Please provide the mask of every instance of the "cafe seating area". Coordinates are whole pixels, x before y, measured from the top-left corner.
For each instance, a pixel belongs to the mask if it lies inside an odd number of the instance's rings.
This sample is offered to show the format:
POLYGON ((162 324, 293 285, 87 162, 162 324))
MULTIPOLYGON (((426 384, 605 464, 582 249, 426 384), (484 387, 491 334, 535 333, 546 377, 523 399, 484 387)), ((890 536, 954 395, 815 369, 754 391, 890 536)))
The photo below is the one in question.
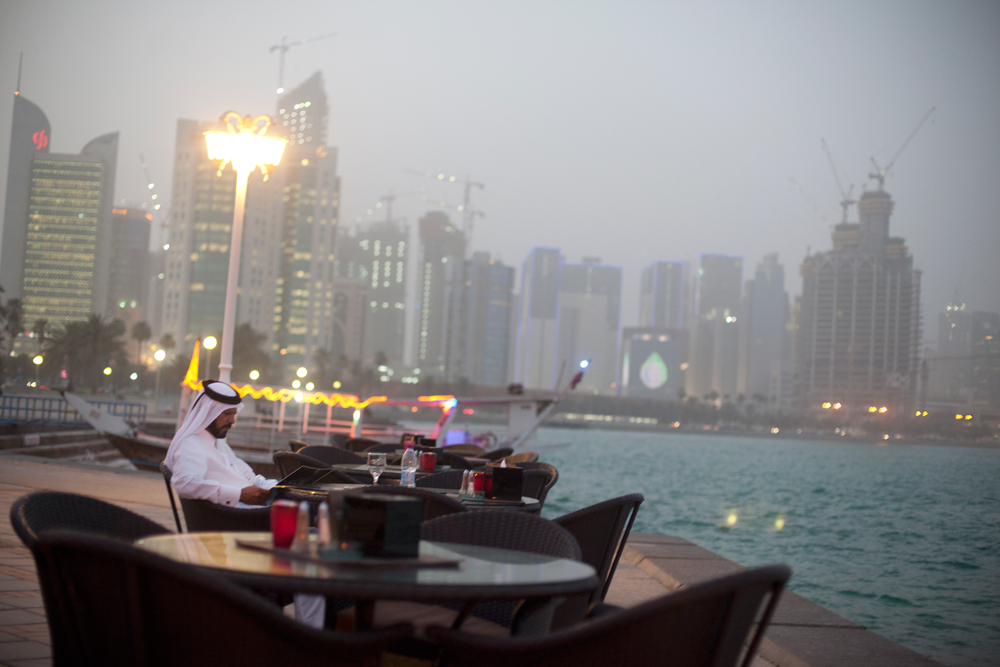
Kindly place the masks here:
POLYGON ((681 589, 626 609, 605 602, 644 496, 626 494, 550 519, 540 517, 546 497, 559 480, 559 471, 532 451, 491 456, 476 445, 424 448, 414 487, 401 486, 392 462, 401 445, 370 441, 347 447, 304 445, 273 455, 284 479, 273 489, 271 507, 233 508, 176 496, 166 464, 160 466, 176 525, 169 528, 111 503, 78 494, 42 491, 23 496, 11 506, 10 523, 35 560, 51 635, 53 664, 228 664, 246 660, 293 664, 362 665, 539 665, 700 665, 749 667, 791 570, 781 564, 758 568, 681 589), (301 594, 326 597, 325 627, 315 628, 290 618, 282 607, 301 594), (367 471, 368 453, 384 454, 381 471, 367 471), (453 456, 469 462, 470 468, 448 465, 453 456))

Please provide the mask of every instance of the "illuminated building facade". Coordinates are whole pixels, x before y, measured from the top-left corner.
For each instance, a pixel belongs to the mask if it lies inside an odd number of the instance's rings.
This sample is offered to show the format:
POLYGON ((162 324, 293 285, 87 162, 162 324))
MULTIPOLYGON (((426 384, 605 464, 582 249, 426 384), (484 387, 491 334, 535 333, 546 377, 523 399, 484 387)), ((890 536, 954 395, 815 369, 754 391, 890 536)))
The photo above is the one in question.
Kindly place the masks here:
POLYGON ((688 332, 683 330, 653 327, 632 327, 622 329, 619 392, 621 396, 677 401, 681 399, 685 383, 683 366, 687 361, 689 342, 688 332))
POLYGON ((560 369, 565 365, 564 383, 569 380, 585 359, 589 362, 583 380, 577 388, 578 392, 609 394, 617 394, 619 332, 620 324, 622 273, 621 267, 602 265, 597 258, 585 258, 582 264, 563 263, 560 270, 558 316, 558 343, 557 362, 560 369))
POLYGON ((558 347, 558 330, 557 323, 560 292, 559 288, 561 261, 559 248, 536 247, 532 249, 522 266, 521 279, 521 288, 515 325, 515 353, 513 382, 523 384, 524 388, 554 390, 558 377, 557 355, 558 347))
POLYGON ((736 396, 739 360, 739 326, 738 321, 743 283, 743 257, 715 254, 701 254, 697 259, 693 288, 694 298, 691 333, 690 368, 686 375, 688 393, 701 399, 714 393, 720 398, 736 396))
POLYGON ((332 357, 336 363, 342 356, 351 361, 363 359, 367 317, 369 309, 369 290, 367 284, 360 281, 344 279, 334 279, 334 292, 332 357))
POLYGON ((49 128, 40 109, 18 95, 15 99, 15 114, 5 215, 1 273, 7 298, 22 297, 26 321, 45 319, 55 324, 86 319, 92 313, 104 314, 107 307, 112 206, 118 139, 117 132, 103 135, 88 143, 80 154, 60 154, 49 152, 49 128))
POLYGON ((282 158, 284 205, 280 262, 274 311, 274 347, 288 364, 311 366, 315 353, 321 349, 328 352, 333 348, 334 328, 334 253, 339 212, 340 181, 337 175, 337 150, 326 146, 328 104, 321 73, 317 72, 299 86, 281 96, 276 120, 289 142, 282 158))
POLYGON ((368 363, 380 352, 384 354, 390 366, 403 365, 406 313, 405 309, 408 261, 409 227, 396 221, 386 220, 356 226, 349 235, 342 234, 338 240, 334 271, 336 278, 366 283, 368 290, 368 310, 365 320, 365 329, 362 361, 368 363))
POLYGON ((421 253, 418 269, 418 299, 415 304, 415 319, 416 329, 414 365, 426 373, 444 373, 446 353, 446 301, 445 292, 447 264, 464 261, 466 241, 464 233, 454 224, 444 212, 430 211, 419 220, 419 233, 421 253))
POLYGON ((913 269, 913 260, 902 238, 888 236, 893 201, 887 192, 880 190, 864 192, 857 203, 860 223, 841 223, 833 232, 833 250, 808 256, 802 264, 803 290, 796 350, 795 392, 802 408, 817 409, 825 402, 839 402, 851 409, 864 409, 870 405, 887 406, 891 410, 910 410, 912 403, 918 368, 918 348, 920 337, 920 272, 913 269))
POLYGON ((684 266, 682 262, 657 261, 644 268, 641 274, 640 309, 639 326, 644 327, 669 328, 675 329, 683 328, 682 310, 684 291, 684 266))
POLYGON ((126 309, 138 309, 139 317, 145 316, 149 287, 150 254, 149 245, 152 214, 137 206, 120 206, 112 209, 112 227, 107 313, 114 313, 126 309))
POLYGON ((502 386, 507 383, 510 323, 513 306, 512 290, 514 286, 515 270, 490 257, 487 252, 474 253, 471 260, 451 261, 447 264, 445 362, 447 379, 454 382, 464 380, 474 385, 502 386))

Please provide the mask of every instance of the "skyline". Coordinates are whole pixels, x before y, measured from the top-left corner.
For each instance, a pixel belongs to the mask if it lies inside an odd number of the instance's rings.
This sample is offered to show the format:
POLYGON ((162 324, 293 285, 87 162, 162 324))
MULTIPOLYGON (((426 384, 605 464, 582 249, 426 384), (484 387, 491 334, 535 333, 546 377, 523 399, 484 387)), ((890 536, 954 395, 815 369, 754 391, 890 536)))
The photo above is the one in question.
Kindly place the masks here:
MULTIPOLYGON (((798 268, 809 245, 814 252, 830 248, 829 230, 788 179, 798 181, 832 224, 839 220, 839 194, 819 142, 824 137, 859 196, 873 154, 881 164, 891 157, 930 107, 938 110, 908 147, 885 183, 897 205, 890 234, 904 237, 924 275, 924 329, 956 289, 975 310, 1000 311, 1000 270, 989 255, 1000 243, 1000 174, 999 91, 992 81, 1000 64, 1000 48, 990 38, 1000 26, 1000 11, 990 5, 881 4, 875 7, 704 6, 510 5, 336 5, 314 9, 295 3, 263 26, 248 18, 229 36, 218 31, 222 6, 209 6, 198 23, 182 19, 194 5, 177 6, 169 16, 153 7, 39 4, 3 8, 1 90, 16 89, 17 52, 25 51, 22 93, 46 112, 52 124, 52 151, 77 152, 96 135, 121 130, 116 200, 140 201, 147 193, 138 154, 144 154, 162 201, 170 202, 173 141, 177 118, 212 120, 225 110, 275 114, 278 64, 266 50, 285 34, 292 40, 338 31, 337 37, 288 51, 284 86, 295 86, 316 70, 322 70, 331 101, 329 142, 340 151, 341 225, 349 226, 389 190, 404 192, 428 185, 428 196, 460 204, 462 193, 402 172, 402 168, 437 170, 486 183, 472 201, 487 217, 478 219, 469 252, 483 250, 517 267, 534 246, 560 246, 570 263, 589 255, 624 268, 623 327, 638 323, 639 273, 654 260, 687 260, 699 253, 740 254, 750 268, 772 251, 787 268, 789 292, 802 293, 798 268), (247 63, 242 69, 221 68, 223 54, 230 52, 247 63), (93 44, 92 35, 103 22, 116 39, 93 44), (109 46, 136 50, 134 59, 110 55, 109 46), (842 62, 829 62, 828 53, 844 52, 842 62)), ((412 226, 431 206, 409 196, 393 202, 394 213, 412 226)), ((0 125, 10 123, 11 103, 0 109, 0 125)), ((9 133, 1 132, 0 153, 9 151, 9 133)), ((3 159, 0 186, 7 181, 3 159)))

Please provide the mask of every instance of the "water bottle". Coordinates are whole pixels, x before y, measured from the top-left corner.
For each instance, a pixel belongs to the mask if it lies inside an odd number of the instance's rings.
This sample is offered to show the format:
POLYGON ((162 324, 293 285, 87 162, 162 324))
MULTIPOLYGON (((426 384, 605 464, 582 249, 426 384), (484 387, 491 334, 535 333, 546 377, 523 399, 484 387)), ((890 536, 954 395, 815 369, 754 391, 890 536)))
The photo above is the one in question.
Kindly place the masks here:
POLYGON ((412 439, 405 442, 405 448, 401 464, 401 477, 400 486, 412 488, 415 487, 415 478, 417 466, 417 456, 412 439))

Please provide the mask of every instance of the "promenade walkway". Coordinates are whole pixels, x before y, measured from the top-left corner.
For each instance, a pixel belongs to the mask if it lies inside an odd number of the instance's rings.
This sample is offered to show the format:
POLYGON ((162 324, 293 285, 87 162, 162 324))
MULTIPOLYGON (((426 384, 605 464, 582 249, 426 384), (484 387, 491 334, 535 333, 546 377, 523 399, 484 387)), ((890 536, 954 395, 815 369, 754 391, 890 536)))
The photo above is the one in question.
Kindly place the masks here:
MULTIPOLYGON (((11 504, 19 497, 36 490, 59 490, 97 497, 127 508, 170 528, 175 525, 162 478, 153 473, 21 456, 0 456, 0 617, 0 665, 22 667, 50 665, 49 633, 32 557, 13 531, 8 518, 11 504)), ((608 595, 608 602, 622 606, 632 606, 665 593, 669 590, 655 576, 631 563, 623 563, 618 568, 608 595)), ((770 663, 759 659, 754 667, 773 667, 770 663)))

